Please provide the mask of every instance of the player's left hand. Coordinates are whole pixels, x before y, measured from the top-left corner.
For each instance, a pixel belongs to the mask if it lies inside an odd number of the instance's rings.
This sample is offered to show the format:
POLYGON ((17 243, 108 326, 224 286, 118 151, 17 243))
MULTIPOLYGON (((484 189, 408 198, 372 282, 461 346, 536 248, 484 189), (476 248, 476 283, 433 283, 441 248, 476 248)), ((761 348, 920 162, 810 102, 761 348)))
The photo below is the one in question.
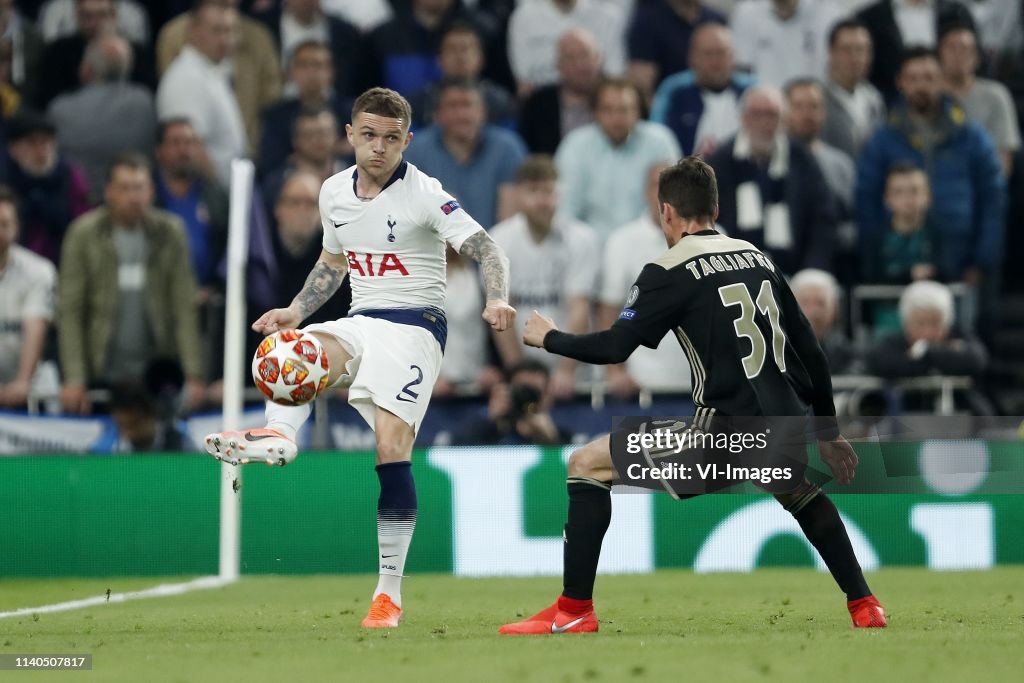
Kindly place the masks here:
POLYGON ((849 484, 854 478, 859 459, 851 445, 840 435, 837 439, 830 441, 819 441, 818 443, 821 459, 830 469, 833 475, 840 484, 849 484))
POLYGON ((487 300, 485 308, 482 314, 483 319, 496 331, 501 332, 510 328, 514 322, 516 314, 516 310, 503 300, 497 299, 487 300))
POLYGON ((527 345, 539 348, 543 348, 544 338, 548 332, 558 329, 553 320, 542 315, 538 311, 534 310, 532 315, 525 325, 523 340, 527 345))

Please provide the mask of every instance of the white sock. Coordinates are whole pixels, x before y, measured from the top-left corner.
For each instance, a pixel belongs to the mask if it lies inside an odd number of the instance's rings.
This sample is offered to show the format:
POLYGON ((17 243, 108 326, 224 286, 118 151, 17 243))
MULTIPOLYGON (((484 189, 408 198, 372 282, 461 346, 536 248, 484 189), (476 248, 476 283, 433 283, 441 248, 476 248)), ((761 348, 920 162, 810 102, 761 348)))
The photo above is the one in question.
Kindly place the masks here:
POLYGON ((266 424, 267 428, 276 430, 289 439, 297 443, 297 435, 299 430, 309 417, 313 408, 310 403, 300 406, 284 406, 268 401, 265 408, 266 424))
POLYGON ((373 597, 386 593, 396 605, 401 607, 401 585, 405 562, 415 527, 417 514, 417 504, 410 462, 405 461, 377 465, 376 470, 382 486, 377 511, 379 578, 373 597))

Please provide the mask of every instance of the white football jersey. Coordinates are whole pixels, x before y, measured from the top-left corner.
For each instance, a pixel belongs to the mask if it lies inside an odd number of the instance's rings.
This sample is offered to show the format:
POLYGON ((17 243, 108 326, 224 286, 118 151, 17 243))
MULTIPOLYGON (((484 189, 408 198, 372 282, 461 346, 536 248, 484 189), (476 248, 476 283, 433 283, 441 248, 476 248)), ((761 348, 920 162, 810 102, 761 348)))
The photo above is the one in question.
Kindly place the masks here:
POLYGON ((352 293, 352 313, 372 309, 399 309, 444 308, 446 279, 446 242, 458 251, 465 239, 483 229, 441 186, 440 182, 418 170, 413 164, 403 161, 380 193, 370 201, 357 198, 355 187, 357 170, 353 166, 327 179, 321 188, 319 204, 323 228, 323 248, 333 254, 347 253, 352 293))

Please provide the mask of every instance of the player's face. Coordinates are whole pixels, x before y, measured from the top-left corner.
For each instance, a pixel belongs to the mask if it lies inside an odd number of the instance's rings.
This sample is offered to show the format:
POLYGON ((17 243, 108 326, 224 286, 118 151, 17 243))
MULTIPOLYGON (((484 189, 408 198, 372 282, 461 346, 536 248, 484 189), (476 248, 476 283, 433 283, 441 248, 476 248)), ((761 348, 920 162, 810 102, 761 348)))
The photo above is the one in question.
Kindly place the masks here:
POLYGON ((899 90, 911 109, 920 113, 928 112, 936 107, 940 101, 942 90, 942 81, 940 68, 937 60, 931 57, 926 57, 911 60, 902 67, 898 79, 899 90))
POLYGON ((830 50, 830 65, 836 76, 844 82, 848 81, 856 83, 865 80, 869 72, 872 59, 872 47, 870 35, 867 30, 860 27, 842 30, 838 33, 834 44, 830 50))
POLYGON ((885 202, 895 219, 901 223, 917 223, 922 221, 930 206, 930 193, 927 178, 923 172, 893 174, 887 181, 885 193, 885 202))
POLYGON ((978 53, 974 33, 966 29, 949 32, 943 37, 939 50, 939 55, 943 72, 951 76, 967 76, 975 73, 978 66, 978 53))
POLYGON ((453 78, 469 78, 474 79, 478 77, 483 67, 483 55, 479 39, 474 33, 459 31, 446 34, 442 43, 439 56, 440 67, 445 76, 453 78))
POLYGON ((290 65, 289 75, 297 90, 300 97, 307 98, 322 97, 328 90, 333 79, 333 68, 329 51, 321 47, 307 47, 295 54, 290 65))
POLYGON ((948 329, 943 323, 941 312, 934 309, 920 308, 911 311, 904 323, 904 333, 908 343, 912 344, 918 341, 925 341, 929 343, 937 343, 945 340, 948 334, 948 329))
POLYGON ((620 144, 624 142, 631 132, 639 119, 640 113, 638 96, 633 88, 605 87, 601 91, 597 104, 595 115, 596 121, 613 144, 620 144))
POLYGON ((360 111, 354 118, 353 123, 346 126, 348 139, 354 150, 357 166, 361 172, 377 178, 385 173, 390 174, 399 163, 404 152, 412 138, 412 134, 408 130, 409 122, 396 118, 381 116, 360 111))
POLYGON ((485 122, 485 111, 481 95, 479 91, 450 87, 441 94, 437 107, 436 120, 446 136, 461 142, 469 142, 475 140, 479 135, 485 122))
POLYGON ((153 198, 153 189, 149 174, 146 169, 121 166, 113 169, 113 174, 105 189, 105 198, 107 207, 115 221, 131 225, 140 223, 152 204, 153 198))
POLYGON ((521 210, 531 224, 536 227, 549 228, 557 209, 558 201, 558 190, 556 181, 540 181, 536 182, 527 182, 519 184, 519 201, 521 210))
POLYGON ((832 327, 836 316, 836 308, 827 291, 819 287, 812 287, 808 286, 793 292, 801 309, 811 326, 816 336, 821 339, 828 334, 832 327))
POLYGON ((694 72, 698 84, 705 87, 717 88, 725 86, 731 77, 734 67, 734 55, 731 40, 725 27, 710 25, 701 28, 695 36, 690 53, 690 65, 694 72))
POLYGON ((11 202, 0 202, 0 252, 6 253, 10 246, 16 242, 19 228, 17 213, 15 207, 11 202))
POLYGON ((788 130, 794 136, 803 140, 812 140, 817 137, 825 123, 826 114, 823 93, 817 85, 794 87, 788 97, 788 104, 786 117, 788 130))

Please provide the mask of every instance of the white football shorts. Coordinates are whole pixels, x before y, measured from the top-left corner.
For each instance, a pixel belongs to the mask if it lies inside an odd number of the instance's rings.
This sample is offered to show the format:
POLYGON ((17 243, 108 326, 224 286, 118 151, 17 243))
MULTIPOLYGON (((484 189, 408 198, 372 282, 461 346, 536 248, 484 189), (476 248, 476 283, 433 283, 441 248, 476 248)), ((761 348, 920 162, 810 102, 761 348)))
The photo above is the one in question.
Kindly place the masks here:
POLYGON ((302 330, 334 336, 352 357, 346 365, 345 372, 331 387, 349 387, 348 402, 356 409, 371 428, 375 428, 375 408, 380 407, 396 415, 412 427, 417 434, 427 408, 442 362, 442 350, 434 336, 425 328, 357 314, 351 317, 307 326, 302 330))

